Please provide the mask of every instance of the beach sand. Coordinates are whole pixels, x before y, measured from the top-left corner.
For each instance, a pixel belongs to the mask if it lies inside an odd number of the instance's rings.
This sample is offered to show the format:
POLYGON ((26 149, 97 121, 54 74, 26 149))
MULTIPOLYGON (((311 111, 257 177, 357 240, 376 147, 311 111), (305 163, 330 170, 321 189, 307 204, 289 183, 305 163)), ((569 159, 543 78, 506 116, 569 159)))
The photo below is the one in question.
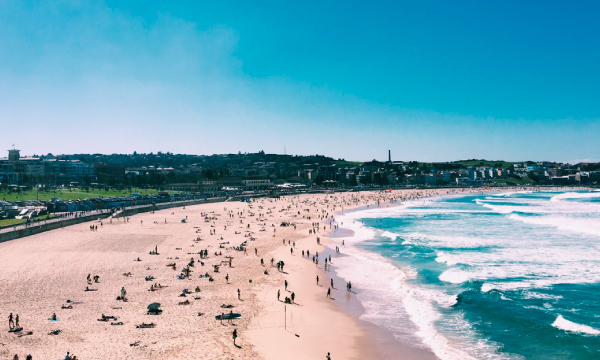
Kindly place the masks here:
MULTIPOLYGON (((80 224, 0 244, 0 290, 0 305, 6 323, 9 313, 18 314, 23 331, 9 334, 7 324, 0 336, 0 358, 11 358, 17 353, 22 359, 30 352, 34 359, 59 359, 69 351, 80 359, 234 359, 301 359, 324 358, 329 351, 333 359, 388 358, 387 353, 402 349, 403 358, 428 358, 431 353, 396 343, 391 335, 358 321, 351 311, 342 311, 338 303, 349 301, 344 283, 336 284, 329 300, 326 296, 332 274, 301 255, 302 250, 323 252, 329 227, 322 223, 342 208, 349 209, 395 198, 445 194, 448 190, 424 191, 404 191, 306 195, 269 199, 259 199, 251 203, 227 202, 182 207, 109 220, 80 224), (189 278, 180 281, 177 277, 192 258, 196 261, 189 278), (232 322, 215 320, 215 316, 231 311, 242 315, 232 322), (161 303, 162 315, 148 315, 146 307, 153 302, 161 303), (116 317, 124 325, 116 325, 98 320, 102 314, 116 317), (292 290, 296 296, 294 304, 285 305, 283 300, 292 290), (284 272, 271 265, 271 259, 285 261, 284 272), (123 286, 126 290, 128 302, 116 300, 123 286), (87 275, 99 275, 99 282, 88 284, 87 275), (246 242, 247 254, 232 248, 246 242), (135 328, 141 323, 156 323, 154 328, 135 328), (157 291, 148 291, 155 282, 165 287, 157 291), (200 250, 208 250, 208 259, 199 259, 200 250), (233 344, 232 331, 238 331, 237 346, 233 344), (319 223, 320 230, 312 235, 313 223, 319 223), (199 276, 206 273, 213 277, 213 282, 199 276), (56 329, 62 330, 59 335, 48 335, 56 329), (297 226, 280 226, 282 222, 289 222, 297 226), (186 287, 192 293, 180 297, 186 287), (233 305, 232 309, 222 309, 222 304, 233 305), (59 321, 48 320, 55 312, 59 321), (320 286, 315 285, 317 274, 321 279, 320 286), (97 231, 90 231, 90 225, 99 226, 97 231), (227 264, 228 256, 232 257, 232 268, 227 264), (71 305, 73 309, 61 309, 61 305, 71 305), (214 272, 213 265, 220 265, 219 272, 214 272), (281 290, 281 301, 277 300, 277 290, 281 290), (157 246, 159 255, 150 255, 157 246), (155 280, 145 281, 146 276, 153 276, 155 280), (284 280, 288 281, 288 292, 284 288, 284 280), (168 265, 176 263, 176 271, 168 265), (187 300, 190 305, 178 305, 187 300), (84 291, 88 287, 98 291, 84 291)), ((351 309, 361 309, 357 303, 351 309)))

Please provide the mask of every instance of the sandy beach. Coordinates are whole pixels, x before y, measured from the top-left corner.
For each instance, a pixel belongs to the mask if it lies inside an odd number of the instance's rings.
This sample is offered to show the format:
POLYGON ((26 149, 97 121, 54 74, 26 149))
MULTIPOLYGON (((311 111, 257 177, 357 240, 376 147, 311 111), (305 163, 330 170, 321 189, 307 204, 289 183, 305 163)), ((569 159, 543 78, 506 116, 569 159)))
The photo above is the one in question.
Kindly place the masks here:
POLYGON ((387 192, 363 192, 293 196, 276 199, 258 199, 252 202, 227 202, 183 207, 76 225, 0 244, 0 261, 3 265, 0 273, 1 305, 6 327, 0 336, 0 357, 12 359, 15 353, 24 359, 29 352, 36 359, 60 359, 69 351, 80 359, 282 359, 301 359, 324 358, 330 351, 332 359, 387 358, 385 351, 403 349, 403 358, 436 358, 430 353, 394 342, 392 337, 358 321, 351 313, 361 307, 343 283, 334 283, 330 298, 326 297, 333 275, 324 269, 323 252, 332 226, 337 225, 331 218, 338 211, 389 202, 448 193, 445 189, 432 191, 410 190, 387 192), (21 331, 8 333, 8 313, 18 314, 21 331), (215 316, 230 312, 242 314, 232 321, 215 320, 215 316), (160 303, 161 315, 149 315, 146 308, 152 303, 160 303), (286 305, 283 300, 294 292, 294 302, 286 305), (126 302, 117 299, 123 287, 126 292, 126 302), (311 257, 318 252, 322 255, 316 265, 311 257), (141 329, 136 326, 153 323, 154 327, 141 329), (231 335, 235 329, 238 336, 235 346, 231 335), (284 261, 283 271, 278 271, 276 263, 284 261), (103 315, 116 318, 99 321, 103 315), (49 320, 55 312, 58 322, 49 320), (350 311, 341 311, 343 303, 350 311), (301 255, 308 250, 310 258, 301 255), (207 257, 199 255, 206 249, 207 257), (160 289, 150 288, 160 283, 160 289))

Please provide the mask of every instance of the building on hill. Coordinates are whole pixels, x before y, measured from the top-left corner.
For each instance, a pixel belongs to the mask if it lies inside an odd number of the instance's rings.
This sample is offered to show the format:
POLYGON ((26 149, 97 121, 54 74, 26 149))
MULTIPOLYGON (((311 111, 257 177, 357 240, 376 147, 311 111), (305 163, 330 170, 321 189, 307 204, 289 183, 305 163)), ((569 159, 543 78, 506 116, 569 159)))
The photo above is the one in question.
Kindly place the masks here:
POLYGON ((91 182, 95 180, 95 170, 93 165, 77 160, 40 159, 39 157, 21 157, 19 149, 11 149, 7 159, 0 160, 0 182, 16 183, 30 181, 45 182, 49 182, 64 184, 74 182, 82 183, 86 179, 91 182))
POLYGON ((247 189, 265 189, 273 185, 271 179, 264 178, 260 177, 247 177, 242 180, 242 182, 247 189))

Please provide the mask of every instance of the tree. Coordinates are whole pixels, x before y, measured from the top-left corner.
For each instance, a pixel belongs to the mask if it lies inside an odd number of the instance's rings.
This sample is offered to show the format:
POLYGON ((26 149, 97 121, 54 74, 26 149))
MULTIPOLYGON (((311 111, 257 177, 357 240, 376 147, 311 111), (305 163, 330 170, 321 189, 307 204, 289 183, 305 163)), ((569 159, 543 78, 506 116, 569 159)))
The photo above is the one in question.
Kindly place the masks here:
POLYGON ((207 169, 206 172, 206 178, 208 179, 212 179, 214 174, 213 175, 213 171, 211 169, 207 169))

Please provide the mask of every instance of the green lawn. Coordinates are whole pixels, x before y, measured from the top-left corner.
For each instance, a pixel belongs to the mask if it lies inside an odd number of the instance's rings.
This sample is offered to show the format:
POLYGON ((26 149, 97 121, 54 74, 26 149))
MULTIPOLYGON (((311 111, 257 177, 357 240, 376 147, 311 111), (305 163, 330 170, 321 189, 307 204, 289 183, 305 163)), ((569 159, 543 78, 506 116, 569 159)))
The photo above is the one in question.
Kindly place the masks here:
POLYGON ((342 160, 344 161, 335 161, 335 163, 339 166, 360 166, 362 163, 363 162, 349 161, 342 160))
POLYGON ((4 219, 0 220, 0 227, 13 226, 21 224, 26 222, 26 220, 24 219, 4 219))
MULTIPOLYGON (((13 226, 21 224, 26 222, 26 219, 4 219, 0 220, 0 228, 8 226, 13 226)), ((51 214, 48 216, 44 215, 34 219, 34 221, 39 220, 43 220, 50 219, 55 217, 55 215, 51 214)))
MULTIPOLYGON (((39 191, 39 198, 36 190, 26 191, 18 193, 14 192, 10 193, 6 192, 0 192, 0 199, 6 201, 12 202, 13 201, 36 200, 36 198, 42 201, 50 200, 52 198, 60 198, 64 200, 73 200, 90 198, 107 197, 127 196, 134 192, 143 195, 154 195, 158 193, 159 189, 143 189, 133 188, 131 191, 127 190, 120 191, 112 189, 107 191, 103 189, 91 188, 87 192, 81 189, 75 188, 77 189, 67 190, 39 191)), ((169 191, 169 193, 177 193, 173 191, 169 191)))
POLYGON ((460 164, 464 166, 484 166, 495 167, 499 166, 504 167, 510 167, 515 163, 511 162, 508 162, 500 160, 494 161, 496 160, 459 160, 461 161, 456 161, 452 163, 459 164, 460 164))

